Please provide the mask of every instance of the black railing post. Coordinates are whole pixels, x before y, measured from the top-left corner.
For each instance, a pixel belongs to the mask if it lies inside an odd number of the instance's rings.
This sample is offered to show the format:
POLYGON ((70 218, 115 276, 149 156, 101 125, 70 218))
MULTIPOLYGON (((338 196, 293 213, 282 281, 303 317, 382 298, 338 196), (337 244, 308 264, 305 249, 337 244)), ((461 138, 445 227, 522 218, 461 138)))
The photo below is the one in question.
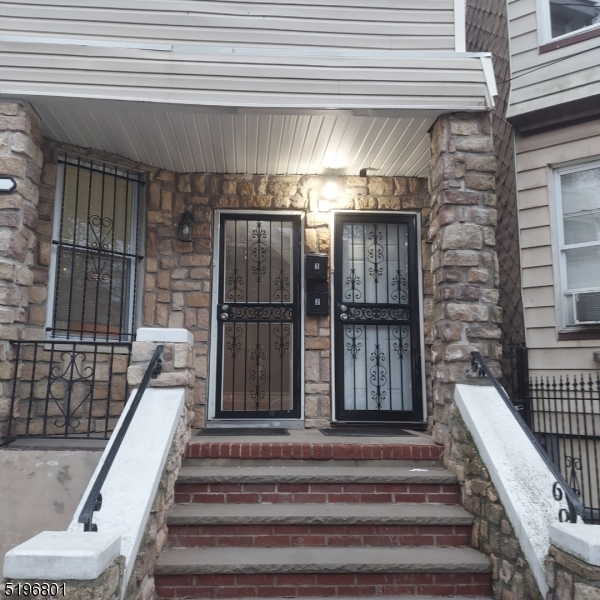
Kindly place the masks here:
POLYGON ((528 350, 525 344, 517 344, 515 348, 516 352, 517 390, 517 398, 518 402, 523 408, 523 417, 528 426, 531 427, 530 400, 529 381, 528 350))

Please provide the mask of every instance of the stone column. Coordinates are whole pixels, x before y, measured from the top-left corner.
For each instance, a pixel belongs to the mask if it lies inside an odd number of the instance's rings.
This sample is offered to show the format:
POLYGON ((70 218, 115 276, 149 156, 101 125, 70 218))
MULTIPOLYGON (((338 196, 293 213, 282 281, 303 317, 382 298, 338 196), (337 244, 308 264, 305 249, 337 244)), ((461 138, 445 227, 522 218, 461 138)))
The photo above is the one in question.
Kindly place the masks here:
POLYGON ((17 181, 17 189, 12 194, 0 194, 0 445, 6 436, 12 392, 12 379, 14 372, 13 349, 7 340, 21 339, 27 321, 28 299, 28 289, 34 284, 34 274, 30 268, 34 263, 36 239, 32 230, 37 220, 38 188, 43 162, 39 119, 27 104, 19 102, 0 102, 0 175, 11 176, 17 181))
POLYGON ((432 319, 434 324, 431 364, 434 409, 430 424, 435 442, 443 444, 449 432, 450 408, 456 383, 476 383, 470 369, 470 352, 478 349, 499 376, 501 310, 498 306, 498 265, 495 250, 495 228, 497 221, 495 182, 496 165, 489 113, 458 113, 440 116, 431 131, 431 163, 430 190, 432 198, 432 210, 427 242, 431 245, 431 268, 434 290, 432 319))

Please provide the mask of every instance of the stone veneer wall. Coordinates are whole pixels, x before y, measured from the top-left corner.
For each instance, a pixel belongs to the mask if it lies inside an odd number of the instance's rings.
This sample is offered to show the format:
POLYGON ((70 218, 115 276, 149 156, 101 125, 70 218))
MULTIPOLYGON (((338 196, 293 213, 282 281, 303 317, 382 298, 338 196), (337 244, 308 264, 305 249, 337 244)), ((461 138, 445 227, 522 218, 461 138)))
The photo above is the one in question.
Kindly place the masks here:
POLYGON ((12 394, 12 378, 14 373, 13 348, 7 341, 23 337, 29 311, 29 303, 36 294, 32 291, 35 275, 33 267, 36 242, 34 227, 37 221, 38 185, 42 168, 41 136, 39 119, 26 104, 17 102, 0 102, 0 174, 14 176, 18 187, 12 194, 0 194, 0 442, 6 433, 12 394))
POLYGON ((441 116, 433 126, 431 134, 431 163, 430 190, 432 198, 432 209, 427 241, 431 242, 431 272, 433 276, 433 323, 431 356, 433 389, 433 438, 439 444, 447 442, 450 432, 450 410, 453 400, 454 384, 471 382, 470 351, 479 350, 495 373, 500 374, 499 360, 502 354, 500 342, 502 311, 498 306, 498 263, 495 248, 495 229, 497 221, 495 182, 496 162, 493 151, 490 113, 458 113, 441 116))
POLYGON ((450 430, 444 449, 444 462, 448 469, 457 476, 461 486, 463 507, 475 516, 472 534, 471 546, 491 557, 493 569, 492 575, 495 600, 542 600, 542 596, 512 526, 500 501, 495 487, 456 405, 452 404, 450 410, 450 430))
MULTIPOLYGON (((146 174, 147 181, 145 222, 145 271, 138 284, 143 326, 157 327, 184 327, 194 335, 196 383, 194 387, 195 427, 204 427, 206 414, 213 242, 213 217, 215 209, 292 210, 305 212, 305 252, 330 252, 329 213, 323 211, 319 194, 325 178, 318 176, 274 176, 195 174, 179 174, 154 168, 104 153, 56 143, 45 139, 44 150, 44 166, 40 188, 40 217, 35 229, 38 240, 35 266, 34 302, 29 309, 27 337, 42 339, 44 334, 45 317, 55 191, 57 157, 62 152, 89 157, 95 160, 114 163, 146 174), (194 215, 193 244, 177 241, 177 223, 186 208, 194 215)), ((341 209, 372 210, 401 210, 421 213, 424 238, 430 214, 427 179, 370 177, 338 177, 342 197, 336 206, 341 209)), ((305 422, 307 427, 329 427, 331 415, 330 323, 328 317, 305 316, 305 422)), ((431 277, 428 272, 430 245, 423 243, 426 345, 431 343, 433 310, 431 277)), ((428 352, 426 362, 429 392, 431 388, 428 352)), ((430 402, 428 413, 432 414, 431 393, 427 393, 430 402)))
POLYGON ((546 573, 546 582, 549 589, 545 600, 600 600, 600 567, 589 564, 574 556, 556 547, 551 545, 545 561, 546 573))

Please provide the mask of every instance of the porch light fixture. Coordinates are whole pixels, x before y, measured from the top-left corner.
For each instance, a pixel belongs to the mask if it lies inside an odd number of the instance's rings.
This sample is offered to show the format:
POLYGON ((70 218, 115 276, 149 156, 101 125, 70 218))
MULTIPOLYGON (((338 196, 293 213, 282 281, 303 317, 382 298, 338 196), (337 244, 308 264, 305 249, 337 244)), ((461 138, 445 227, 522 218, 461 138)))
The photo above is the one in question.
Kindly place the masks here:
POLYGON ((339 188, 338 184, 334 181, 328 181, 323 187, 321 192, 324 199, 331 201, 337 199, 339 192, 339 188))
POLYGON ((184 242, 192 242, 192 232, 193 216, 190 211, 186 210, 182 215, 178 227, 178 237, 179 241, 184 242))
POLYGON ((0 193, 4 193, 8 194, 13 192, 17 188, 17 183, 15 179, 11 176, 0 176, 0 193))

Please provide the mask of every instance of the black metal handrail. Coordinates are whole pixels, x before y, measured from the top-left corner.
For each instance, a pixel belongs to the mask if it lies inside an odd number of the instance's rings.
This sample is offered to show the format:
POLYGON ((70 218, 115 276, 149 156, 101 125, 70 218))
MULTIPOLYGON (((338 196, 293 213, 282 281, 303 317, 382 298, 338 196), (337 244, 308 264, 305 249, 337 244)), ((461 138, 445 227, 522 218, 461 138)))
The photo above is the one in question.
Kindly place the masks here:
POLYGON ((526 424, 506 392, 485 362, 480 352, 474 350, 471 354, 472 358, 471 366, 480 378, 487 377, 491 382, 539 454, 556 479, 552 489, 554 499, 559 502, 565 498, 569 510, 563 508, 559 512, 559 521, 577 523, 578 516, 583 519, 584 511, 583 504, 569 485, 557 467, 548 456, 542 446, 526 424))
POLYGON ((162 372, 162 363, 160 356, 163 350, 164 345, 157 345, 138 389, 120 427, 117 432, 98 475, 79 515, 78 522, 84 524, 84 531, 97 532, 97 525, 92 522, 94 512, 100 511, 102 504, 101 490, 120 447, 151 378, 155 378, 162 372))

